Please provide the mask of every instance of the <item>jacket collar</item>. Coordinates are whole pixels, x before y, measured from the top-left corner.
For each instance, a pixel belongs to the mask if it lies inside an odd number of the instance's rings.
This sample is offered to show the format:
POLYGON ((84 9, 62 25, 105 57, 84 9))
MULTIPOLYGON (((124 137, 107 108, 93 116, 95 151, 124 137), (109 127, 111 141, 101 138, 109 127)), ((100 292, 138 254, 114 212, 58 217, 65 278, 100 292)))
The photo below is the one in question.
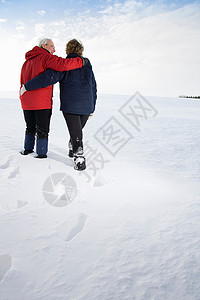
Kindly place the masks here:
POLYGON ((71 53, 67 55, 67 58, 71 58, 82 57, 80 55, 72 53, 71 53))

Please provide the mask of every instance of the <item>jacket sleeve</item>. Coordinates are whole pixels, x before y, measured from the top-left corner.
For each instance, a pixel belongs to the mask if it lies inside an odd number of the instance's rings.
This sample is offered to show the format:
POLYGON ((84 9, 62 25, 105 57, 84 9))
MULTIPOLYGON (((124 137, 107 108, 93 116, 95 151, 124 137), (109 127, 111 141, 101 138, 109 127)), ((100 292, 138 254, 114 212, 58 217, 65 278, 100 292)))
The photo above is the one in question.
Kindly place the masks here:
POLYGON ((75 69, 80 68, 83 66, 83 60, 81 57, 71 58, 62 58, 55 55, 49 54, 47 56, 46 54, 46 59, 44 61, 44 68, 46 69, 50 68, 56 71, 66 71, 75 69))
POLYGON ((25 83, 25 86, 26 90, 33 90, 47 87, 48 86, 52 85, 56 83, 62 79, 65 73, 64 72, 60 72, 52 70, 53 69, 48 69, 42 74, 41 74, 25 83))
POLYGON ((93 95, 94 107, 94 111, 95 109, 97 97, 97 86, 94 74, 92 68, 92 66, 88 58, 84 58, 85 62, 86 62, 84 67, 87 67, 91 69, 92 77, 92 91, 93 95))
POLYGON ((93 71, 92 72, 92 85, 93 93, 94 105, 94 109, 96 105, 97 95, 97 86, 93 71))

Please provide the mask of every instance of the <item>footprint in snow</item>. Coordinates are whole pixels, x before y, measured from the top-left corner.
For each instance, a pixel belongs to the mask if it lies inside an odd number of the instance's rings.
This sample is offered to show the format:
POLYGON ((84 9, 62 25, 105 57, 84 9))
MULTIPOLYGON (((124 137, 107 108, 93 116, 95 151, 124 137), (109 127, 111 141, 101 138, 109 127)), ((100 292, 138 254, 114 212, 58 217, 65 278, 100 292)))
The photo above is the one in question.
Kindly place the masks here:
POLYGON ((12 265, 12 260, 10 255, 8 254, 3 254, 5 255, 0 255, 0 280, 1 282, 8 271, 9 271, 12 265))
POLYGON ((0 165, 0 169, 5 169, 9 167, 10 165, 10 163, 11 159, 8 159, 5 163, 0 165))
POLYGON ((98 175, 95 179, 93 183, 94 188, 95 187, 98 187, 106 185, 108 182, 108 181, 104 176, 100 175, 98 175))
POLYGON ((19 173, 19 167, 16 168, 12 171, 8 177, 8 179, 12 179, 16 177, 19 173))
POLYGON ((86 223, 87 216, 83 214, 79 216, 79 218, 78 222, 76 226, 72 228, 68 235, 66 239, 66 241, 70 241, 71 240, 78 234, 82 231, 86 223))
POLYGON ((88 216, 84 214, 80 214, 77 221, 77 218, 73 219, 67 221, 59 228, 58 233, 59 236, 66 241, 70 241, 73 239, 84 229, 88 216))
POLYGON ((27 201, 17 200, 17 208, 20 208, 25 206, 29 203, 27 201))

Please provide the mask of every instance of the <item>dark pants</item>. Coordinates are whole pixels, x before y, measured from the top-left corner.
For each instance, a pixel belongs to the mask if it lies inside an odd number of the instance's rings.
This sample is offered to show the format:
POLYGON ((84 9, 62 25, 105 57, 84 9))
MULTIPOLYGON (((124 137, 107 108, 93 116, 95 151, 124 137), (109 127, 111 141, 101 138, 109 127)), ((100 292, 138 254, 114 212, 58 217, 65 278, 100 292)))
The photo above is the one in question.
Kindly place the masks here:
POLYGON ((52 111, 51 109, 44 109, 40 110, 24 110, 24 116, 26 124, 26 135, 33 135, 33 136, 37 135, 37 138, 40 139, 48 139, 49 130, 52 111))
POLYGON ((88 119, 89 115, 83 115, 69 114, 65 112, 63 112, 63 115, 65 119, 69 132, 70 136, 70 140, 72 144, 73 149, 73 153, 76 153, 77 151, 80 147, 83 148, 83 144, 82 140, 83 138, 83 134, 82 130, 86 123, 88 119))

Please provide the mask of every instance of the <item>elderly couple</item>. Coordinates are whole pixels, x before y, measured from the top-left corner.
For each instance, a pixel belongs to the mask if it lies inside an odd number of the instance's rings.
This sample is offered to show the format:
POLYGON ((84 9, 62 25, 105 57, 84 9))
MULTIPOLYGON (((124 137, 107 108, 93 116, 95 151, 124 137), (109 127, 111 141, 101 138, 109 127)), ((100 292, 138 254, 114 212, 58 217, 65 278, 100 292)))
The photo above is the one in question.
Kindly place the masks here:
POLYGON ((68 128, 70 137, 69 144, 69 157, 74 158, 74 168, 77 170, 84 170, 86 167, 86 162, 83 150, 83 135, 82 130, 86 123, 89 116, 94 112, 97 97, 96 82, 89 60, 82 56, 84 48, 81 42, 74 39, 69 41, 66 46, 66 50, 67 58, 63 58, 53 55, 55 48, 54 44, 51 39, 45 38, 38 43, 40 44, 27 52, 25 56, 26 60, 22 66, 21 75, 21 83, 20 98, 26 125, 24 148, 20 153, 26 155, 33 152, 36 137, 36 148, 37 158, 46 158, 48 149, 48 138, 50 122, 52 111, 53 84, 59 81, 60 85, 60 109, 62 112, 68 128))

